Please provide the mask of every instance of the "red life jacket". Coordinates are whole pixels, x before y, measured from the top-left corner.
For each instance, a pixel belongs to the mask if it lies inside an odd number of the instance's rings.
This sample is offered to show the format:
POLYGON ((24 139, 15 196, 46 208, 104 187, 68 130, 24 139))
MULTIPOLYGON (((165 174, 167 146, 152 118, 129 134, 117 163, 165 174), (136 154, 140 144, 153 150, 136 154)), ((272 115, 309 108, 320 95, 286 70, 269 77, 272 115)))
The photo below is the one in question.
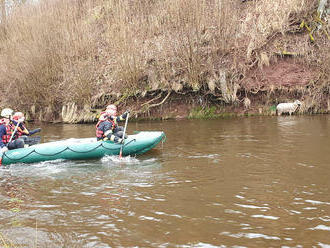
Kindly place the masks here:
POLYGON ((104 112, 101 112, 100 115, 99 119, 95 127, 96 127, 96 136, 98 140, 103 138, 103 134, 104 134, 102 130, 98 129, 99 125, 104 121, 105 121, 105 118, 101 118, 104 117, 102 116, 106 114, 105 110, 104 112))
POLYGON ((98 127, 102 121, 105 121, 105 118, 103 116, 107 113, 104 111, 100 113, 100 116, 98 121, 96 125, 96 128, 98 128, 98 127))
POLYGON ((103 112, 101 112, 100 115, 99 119, 96 125, 96 128, 98 128, 98 126, 99 126, 101 122, 106 121, 112 122, 112 129, 114 129, 117 125, 117 120, 116 122, 117 117, 116 116, 114 120, 111 120, 109 117, 109 115, 108 117, 105 111, 103 112))
MULTIPOLYGON (((2 141, 4 144, 8 144, 13 132, 15 128, 15 126, 11 123, 10 123, 4 127, 6 127, 6 135, 3 135, 2 137, 2 141)), ((15 140, 17 137, 17 135, 16 132, 12 140, 15 140)))
POLYGON ((103 120, 99 120, 96 125, 95 128, 96 126, 96 130, 102 121, 103 123, 103 120))
POLYGON ((116 120, 112 120, 109 119, 105 120, 99 120, 96 126, 96 136, 98 139, 102 139, 104 138, 104 134, 103 130, 102 130, 98 128, 101 122, 106 121, 110 122, 111 124, 111 129, 114 130, 116 128, 117 124, 116 125, 116 120))
POLYGON ((103 134, 105 133, 101 130, 97 128, 96 129, 96 136, 98 140, 101 139, 103 139, 103 134))

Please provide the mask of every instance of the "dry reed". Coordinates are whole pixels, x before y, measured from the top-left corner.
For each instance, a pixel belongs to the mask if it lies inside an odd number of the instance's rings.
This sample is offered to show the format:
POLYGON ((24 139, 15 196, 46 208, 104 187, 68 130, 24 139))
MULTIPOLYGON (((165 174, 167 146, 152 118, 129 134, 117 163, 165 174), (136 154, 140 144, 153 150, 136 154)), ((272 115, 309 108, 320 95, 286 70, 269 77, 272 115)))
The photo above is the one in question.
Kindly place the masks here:
POLYGON ((272 55, 263 49, 275 34, 285 34, 290 28, 293 16, 302 15, 312 8, 316 1, 300 0, 285 0, 259 1, 243 3, 237 0, 143 0, 139 1, 123 0, 75 0, 71 1, 59 0, 52 1, 49 0, 14 8, 3 25, 6 31, 0 38, 0 77, 2 96, 2 106, 7 105, 27 112, 40 114, 39 119, 57 119, 63 105, 73 103, 82 108, 87 105, 93 107, 101 95, 135 95, 149 90, 162 89, 166 90, 188 88, 198 90, 219 75, 220 71, 225 68, 233 73, 240 73, 256 62, 260 65, 268 65, 272 55))

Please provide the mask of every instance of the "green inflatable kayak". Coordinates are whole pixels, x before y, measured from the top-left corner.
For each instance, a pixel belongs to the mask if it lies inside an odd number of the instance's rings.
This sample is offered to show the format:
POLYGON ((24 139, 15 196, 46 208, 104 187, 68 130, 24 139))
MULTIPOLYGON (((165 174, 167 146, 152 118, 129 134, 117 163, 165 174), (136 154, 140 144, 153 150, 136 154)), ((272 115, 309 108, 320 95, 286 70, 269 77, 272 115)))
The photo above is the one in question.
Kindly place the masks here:
MULTIPOLYGON (((16 163, 32 163, 51 160, 61 159, 74 160, 78 160, 96 158, 100 158, 106 155, 119 155, 121 144, 117 144, 110 141, 97 141, 96 138, 85 138, 81 139, 70 139, 59 141, 39 144, 24 148, 10 150, 2 154, 2 164, 5 165, 16 163)), ((133 135, 130 134, 123 145, 122 156, 133 155, 137 155, 145 153, 157 145, 161 141, 165 139, 165 135, 164 132, 158 131, 143 131, 133 135)))

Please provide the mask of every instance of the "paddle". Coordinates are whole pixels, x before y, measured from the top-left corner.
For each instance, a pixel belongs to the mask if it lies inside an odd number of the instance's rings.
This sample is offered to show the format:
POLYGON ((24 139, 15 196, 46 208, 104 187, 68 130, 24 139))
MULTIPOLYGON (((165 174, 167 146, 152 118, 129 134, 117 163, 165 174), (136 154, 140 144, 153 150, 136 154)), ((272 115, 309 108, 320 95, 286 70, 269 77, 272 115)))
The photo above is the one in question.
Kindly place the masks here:
POLYGON ((123 135, 122 137, 123 141, 121 145, 119 156, 119 158, 122 158, 122 152, 124 143, 126 130, 129 116, 129 112, 128 111, 126 119, 125 124, 123 135))
POLYGON ((12 140, 16 132, 19 125, 22 121, 19 120, 21 119, 17 120, 17 123, 13 132, 8 143, 9 144, 12 140))

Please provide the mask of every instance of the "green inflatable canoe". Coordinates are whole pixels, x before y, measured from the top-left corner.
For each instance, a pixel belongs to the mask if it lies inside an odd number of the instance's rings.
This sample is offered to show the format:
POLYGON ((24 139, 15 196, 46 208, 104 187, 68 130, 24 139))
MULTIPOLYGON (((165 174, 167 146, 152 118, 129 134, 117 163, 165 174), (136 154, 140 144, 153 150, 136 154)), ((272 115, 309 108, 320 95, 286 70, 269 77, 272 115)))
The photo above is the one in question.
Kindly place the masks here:
MULTIPOLYGON (((5 165, 16 163, 32 163, 44 161, 60 159, 73 160, 79 160, 95 158, 100 158, 106 155, 119 155, 121 144, 117 144, 110 141, 97 141, 96 138, 85 138, 81 139, 70 139, 59 141, 39 144, 24 148, 10 150, 2 154, 2 164, 5 165)), ((164 132, 158 131, 143 131, 133 135, 130 134, 123 145, 122 156, 133 155, 137 155, 145 153, 157 145, 161 141, 165 139, 165 135, 164 132)))

